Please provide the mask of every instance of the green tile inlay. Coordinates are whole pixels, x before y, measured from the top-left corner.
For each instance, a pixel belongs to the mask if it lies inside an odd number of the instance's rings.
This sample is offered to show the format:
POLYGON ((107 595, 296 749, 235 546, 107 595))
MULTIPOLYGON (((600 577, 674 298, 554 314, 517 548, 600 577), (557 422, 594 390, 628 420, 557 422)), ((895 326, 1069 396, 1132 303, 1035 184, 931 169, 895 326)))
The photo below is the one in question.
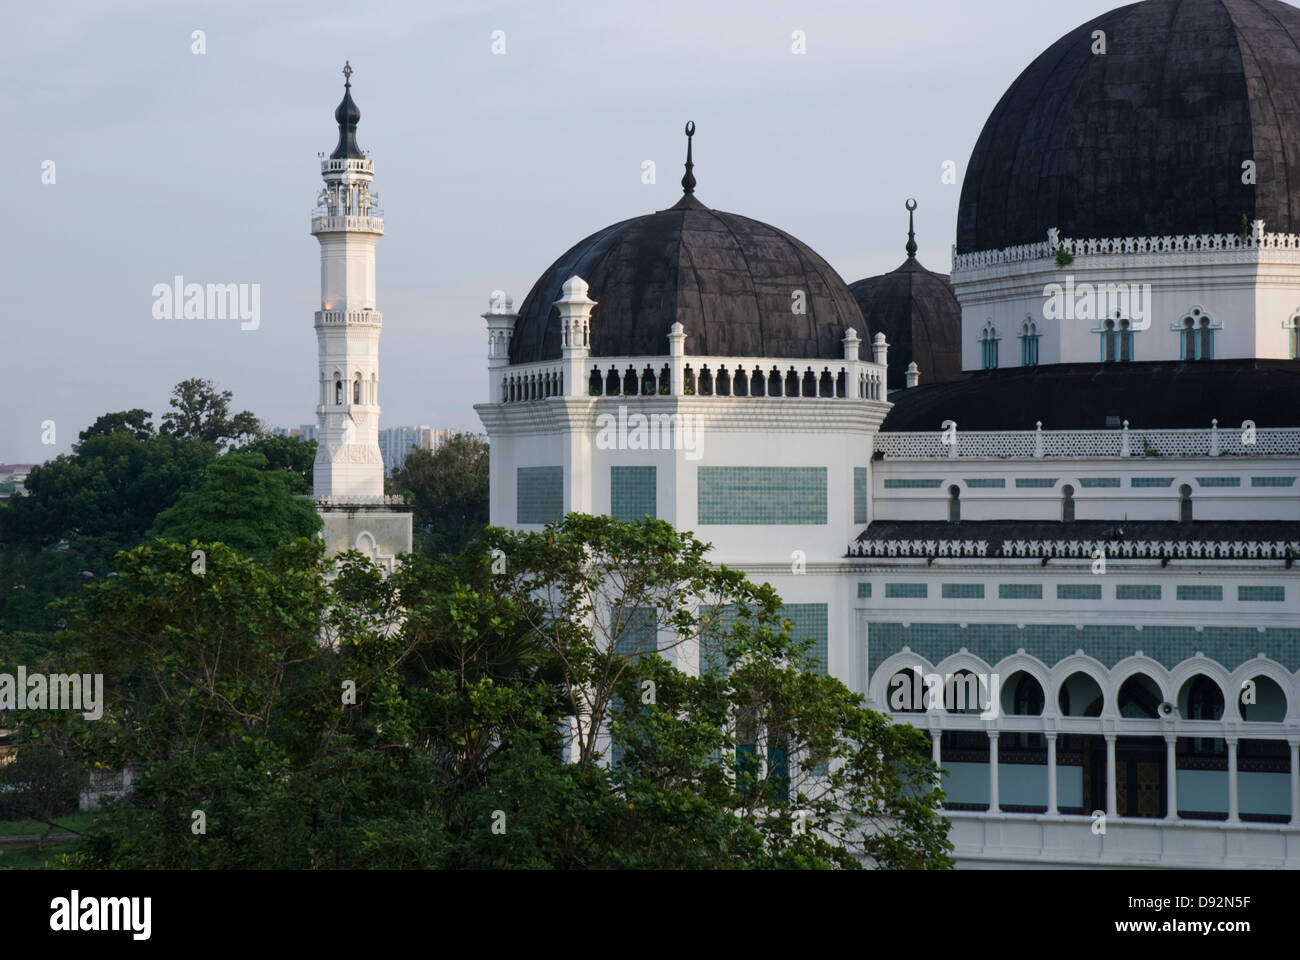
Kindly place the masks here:
POLYGON ((942 479, 906 478, 886 478, 883 485, 885 489, 937 489, 942 483, 942 479))
POLYGON ((1116 600, 1161 600, 1161 585, 1119 584, 1116 588, 1116 600))
POLYGON ((1136 488, 1166 488, 1172 485, 1174 477, 1132 477, 1130 481, 1130 486, 1136 488))
POLYGON ((869 582, 859 582, 857 585, 857 595, 858 599, 867 599, 872 597, 872 584, 869 582))
POLYGON ((1146 626, 1140 631, 1125 625, 1085 625, 1081 631, 1072 624, 1027 624, 1021 630, 1014 624, 948 623, 915 623, 906 628, 900 622, 871 622, 868 626, 869 661, 873 669, 886 658, 900 652, 904 646, 935 664, 963 647, 993 666, 1022 648, 1051 667, 1080 649, 1109 668, 1138 650, 1170 669, 1201 651, 1230 671, 1262 652, 1292 672, 1300 667, 1300 629, 1267 628, 1262 634, 1253 627, 1205 627, 1198 633, 1193 626, 1146 626))
POLYGON ((516 492, 516 524, 544 524, 559 520, 563 515, 563 466, 545 466, 541 467, 517 467, 516 492))
POLYGON ((1251 487, 1290 487, 1294 485, 1296 477, 1268 476, 1252 476, 1251 481, 1251 487))
POLYGON ((1121 486, 1121 482, 1119 477, 1082 477, 1078 479, 1080 484, 1083 488, 1116 488, 1121 486))
POLYGON ((795 603, 784 605, 780 614, 793 622, 791 637, 797 640, 813 639, 814 643, 810 653, 817 659, 818 668, 816 672, 825 675, 828 671, 828 603, 795 603))
POLYGON ((1242 480, 1238 477, 1196 477, 1197 483, 1202 487, 1239 487, 1242 480))
POLYGON ((1217 585, 1185 585, 1181 584, 1176 587, 1176 598, 1181 601, 1221 601, 1223 597, 1222 587, 1217 585))
POLYGON ((697 522, 702 525, 823 525, 827 523, 827 467, 699 467, 697 474, 697 522))
POLYGON ((1058 584, 1056 589, 1057 599, 1086 600, 1101 600, 1101 584, 1058 584))
POLYGON ((1238 587, 1238 601, 1285 602, 1285 589, 1281 586, 1257 586, 1243 585, 1238 587))
POLYGON ((904 583, 892 582, 885 585, 885 598, 911 599, 928 597, 928 585, 924 583, 904 583))
POLYGON ((999 599, 1028 599, 1041 600, 1043 596, 1043 588, 1041 584, 1022 584, 1011 583, 998 585, 999 599))
POLYGON ((972 479, 965 479, 964 481, 968 488, 1005 488, 1006 483, 1004 478, 974 478, 972 479))
POLYGON ((610 516, 621 521, 639 521, 647 517, 655 518, 657 514, 656 467, 652 466, 612 466, 610 475, 611 503, 610 516))
POLYGON ((866 467, 855 467, 853 473, 854 523, 868 523, 868 472, 866 467))
POLYGON ((1053 488, 1057 482, 1057 478, 1015 478, 1015 488, 1053 488))
POLYGON ((985 595, 985 589, 983 584, 971 583, 945 583, 940 586, 942 599, 983 599, 985 595))

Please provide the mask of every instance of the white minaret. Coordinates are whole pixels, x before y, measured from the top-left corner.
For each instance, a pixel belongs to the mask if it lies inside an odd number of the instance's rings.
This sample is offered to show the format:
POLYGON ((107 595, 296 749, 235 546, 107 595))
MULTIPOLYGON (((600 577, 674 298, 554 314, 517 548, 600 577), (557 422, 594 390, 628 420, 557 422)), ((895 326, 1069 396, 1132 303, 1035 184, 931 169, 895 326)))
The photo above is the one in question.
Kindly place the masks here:
POLYGON ((334 115, 339 127, 339 144, 320 166, 324 182, 310 228, 321 245, 321 304, 314 317, 318 343, 318 447, 314 467, 314 492, 324 524, 324 534, 330 554, 357 548, 391 570, 396 556, 412 549, 412 515, 401 499, 384 496, 384 469, 378 441, 378 348, 382 317, 376 308, 375 246, 384 229, 383 214, 370 190, 374 165, 356 144, 356 127, 361 115, 350 94, 351 64, 344 64, 345 94, 334 115))
POLYGON ((321 249, 321 305, 314 317, 319 349, 318 448, 314 471, 314 493, 319 498, 370 498, 383 496, 384 471, 378 443, 378 346, 382 317, 375 304, 375 246, 384 229, 382 213, 370 191, 374 165, 358 147, 355 133, 360 114, 350 95, 351 65, 345 65, 345 94, 334 115, 339 125, 339 145, 320 165, 324 183, 310 227, 321 249))

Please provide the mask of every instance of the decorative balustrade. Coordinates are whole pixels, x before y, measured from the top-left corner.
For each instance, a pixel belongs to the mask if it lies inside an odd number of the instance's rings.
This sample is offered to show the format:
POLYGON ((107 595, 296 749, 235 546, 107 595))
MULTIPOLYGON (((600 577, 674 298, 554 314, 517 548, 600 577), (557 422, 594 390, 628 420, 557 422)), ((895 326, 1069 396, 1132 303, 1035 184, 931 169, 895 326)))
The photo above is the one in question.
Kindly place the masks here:
POLYGON ((852 541, 848 546, 848 556, 864 558, 974 558, 1095 559, 1099 554, 1110 558, 1155 559, 1261 559, 1292 560, 1300 556, 1300 541, 1186 540, 1005 540, 998 542, 968 539, 869 539, 852 541))
POLYGON ((368 158, 327 158, 322 160, 321 167, 322 174, 329 173, 351 172, 373 174, 373 162, 368 158))
POLYGON ((1144 237, 1136 236, 1113 238, 1061 238, 1055 229, 1049 230, 1047 240, 994 250, 976 251, 958 254, 953 247, 953 271, 1052 258, 1061 250, 1071 256, 1154 254, 1182 254, 1205 251, 1281 250, 1300 250, 1300 234, 1264 233, 1262 221, 1254 221, 1246 234, 1186 234, 1144 237))
POLYGON ((315 312, 315 319, 316 325, 343 325, 380 326, 382 322, 382 312, 374 310, 323 310, 315 312))
POLYGON ((887 460, 912 460, 969 458, 1000 459, 1069 458, 1251 456, 1300 456, 1300 428, 1219 428, 1214 424, 1205 430, 1181 429, 1136 430, 1127 429, 1055 431, 962 431, 959 424, 955 432, 886 432, 876 435, 873 449, 887 460))
POLYGON ((405 498, 400 495, 344 495, 336 497, 315 497, 316 506, 324 508, 337 507, 345 508, 359 506, 401 506, 406 504, 405 498))
MULTIPOLYGON (((833 361, 689 356, 682 362, 680 395, 706 397, 864 399, 883 400, 886 394, 884 365, 860 361, 833 361)), ((580 362, 585 375, 585 396, 596 397, 668 396, 673 394, 673 358, 664 356, 644 357, 584 357, 580 362)), ((564 377, 565 360, 516 365, 502 368, 501 397, 507 403, 541 399, 565 394, 564 377)))
POLYGON ((323 212, 318 208, 313 214, 311 225, 311 233, 352 231, 377 233, 382 234, 384 230, 384 221, 381 213, 372 209, 372 215, 337 215, 323 212))
POLYGON ((505 367, 501 387, 501 402, 510 403, 544 399, 549 397, 562 395, 564 390, 563 363, 556 361, 505 367))

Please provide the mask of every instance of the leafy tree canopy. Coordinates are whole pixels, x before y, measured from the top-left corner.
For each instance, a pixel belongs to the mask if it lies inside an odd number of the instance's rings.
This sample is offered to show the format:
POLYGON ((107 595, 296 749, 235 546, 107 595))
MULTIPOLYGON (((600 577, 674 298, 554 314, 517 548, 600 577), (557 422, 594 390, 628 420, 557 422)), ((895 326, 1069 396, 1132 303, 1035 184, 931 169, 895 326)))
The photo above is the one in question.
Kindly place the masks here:
POLYGON ((176 385, 169 403, 172 409, 163 415, 161 433, 170 436, 195 439, 220 446, 242 438, 251 438, 262 432, 258 419, 249 411, 230 414, 231 390, 218 392, 212 381, 198 378, 190 378, 176 385))
POLYGON ((392 490, 406 495, 415 508, 413 522, 416 532, 416 548, 433 558, 457 553, 486 528, 489 518, 489 455, 487 441, 479 434, 460 433, 453 436, 434 452, 416 448, 410 451, 403 466, 394 471, 390 484, 392 490))
POLYGON ((589 867, 947 867, 949 846, 926 742, 920 732, 868 710, 860 697, 821 671, 805 640, 792 636, 773 589, 707 561, 708 546, 658 520, 626 525, 607 518, 573 515, 537 534, 490 529, 460 554, 435 562, 416 554, 388 577, 358 554, 324 562, 319 542, 284 544, 262 562, 209 543, 205 572, 194 572, 190 546, 163 543, 122 554, 117 577, 89 586, 78 608, 67 604, 68 639, 84 652, 86 668, 107 674, 108 711, 90 730, 86 756, 107 765, 139 764, 139 792, 112 808, 78 855, 81 865, 127 867, 589 867), (205 811, 206 834, 191 832, 192 811, 205 811))
POLYGON ((287 470, 268 470, 267 456, 252 450, 238 450, 223 455, 210 464, 199 486, 182 494, 176 503, 159 513, 150 531, 150 537, 184 543, 194 540, 223 542, 242 554, 262 560, 268 560, 279 543, 313 536, 323 525, 311 500, 293 495, 302 485, 301 475, 287 470))

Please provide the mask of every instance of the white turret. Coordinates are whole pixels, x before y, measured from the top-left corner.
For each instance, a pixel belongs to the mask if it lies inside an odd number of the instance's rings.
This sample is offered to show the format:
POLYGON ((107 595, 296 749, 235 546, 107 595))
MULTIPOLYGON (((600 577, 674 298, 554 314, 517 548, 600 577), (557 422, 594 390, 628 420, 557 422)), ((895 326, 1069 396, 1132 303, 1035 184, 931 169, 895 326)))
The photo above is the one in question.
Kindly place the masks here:
POLYGON ((382 317, 375 304, 375 246, 385 227, 376 196, 370 193, 374 165, 357 146, 355 133, 360 114, 350 95, 351 66, 345 66, 345 94, 334 115, 339 125, 339 143, 331 155, 320 163, 324 181, 310 229, 321 245, 321 305, 314 317, 319 349, 318 446, 314 470, 314 493, 319 498, 366 498, 383 496, 384 470, 378 442, 378 346, 382 317))

